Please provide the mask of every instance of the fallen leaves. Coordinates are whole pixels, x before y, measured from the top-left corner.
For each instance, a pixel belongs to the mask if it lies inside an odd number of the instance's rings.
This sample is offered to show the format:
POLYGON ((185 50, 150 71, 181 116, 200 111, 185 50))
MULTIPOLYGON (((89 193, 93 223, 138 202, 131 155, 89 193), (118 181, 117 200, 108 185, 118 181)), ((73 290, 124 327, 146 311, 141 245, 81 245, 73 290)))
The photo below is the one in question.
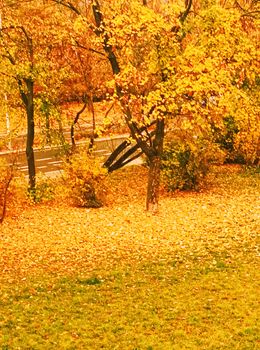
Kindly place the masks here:
POLYGON ((195 260, 200 262, 212 259, 212 254, 226 252, 226 260, 234 260, 238 253, 255 259, 259 253, 257 232, 259 221, 256 205, 258 200, 259 184, 255 178, 244 180, 248 186, 236 187, 242 180, 238 172, 215 175, 214 186, 202 193, 189 193, 171 196, 162 196, 160 207, 160 213, 154 216, 144 211, 143 207, 145 191, 145 169, 133 167, 123 171, 111 179, 111 191, 107 207, 96 210, 72 208, 65 205, 57 207, 49 206, 39 206, 27 208, 17 220, 8 217, 1 227, 0 242, 0 259, 1 279, 24 278, 33 274, 49 273, 64 274, 74 274, 81 271, 90 272, 100 268, 109 269, 118 264, 131 265, 166 258, 170 256, 178 262, 185 263, 187 268, 195 260))

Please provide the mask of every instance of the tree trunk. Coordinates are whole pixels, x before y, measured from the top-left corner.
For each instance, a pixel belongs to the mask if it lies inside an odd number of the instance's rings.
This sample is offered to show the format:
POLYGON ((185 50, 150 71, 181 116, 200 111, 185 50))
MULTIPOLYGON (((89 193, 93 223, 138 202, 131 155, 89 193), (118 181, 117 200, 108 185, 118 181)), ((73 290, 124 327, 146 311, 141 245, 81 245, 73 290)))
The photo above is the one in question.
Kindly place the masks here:
POLYGON ((34 121, 34 111, 33 90, 33 81, 27 78, 26 83, 28 92, 27 95, 26 111, 27 115, 27 133, 26 152, 28 168, 29 178, 29 188, 30 192, 35 190, 36 183, 36 179, 35 162, 33 146, 34 142, 34 131, 35 133, 34 126, 35 128, 34 121))
POLYGON ((156 122, 155 136, 152 147, 154 152, 153 156, 148 157, 149 163, 148 183, 147 187, 146 208, 149 211, 156 213, 158 210, 159 195, 160 187, 161 160, 163 149, 164 137, 165 133, 164 131, 165 127, 165 123, 164 119, 158 119, 156 122))
POLYGON ((95 134, 96 124, 95 115, 95 111, 93 102, 93 98, 94 97, 90 96, 89 101, 89 109, 91 113, 92 119, 92 134, 90 139, 89 150, 92 150, 94 146, 95 134))
POLYGON ((160 156, 156 156, 149 159, 149 165, 148 182, 147 191, 146 204, 146 210, 154 213, 158 212, 159 193, 160 183, 161 161, 161 157, 160 156))
POLYGON ((71 134, 72 151, 74 151, 76 147, 75 138, 75 131, 74 133, 75 126, 77 123, 81 114, 83 113, 87 106, 87 102, 84 102, 84 104, 82 108, 81 108, 79 112, 77 112, 76 117, 75 117, 71 126, 70 134, 71 134))
POLYGON ((8 190, 11 182, 13 178, 13 170, 12 168, 10 175, 9 173, 8 178, 3 180, 3 188, 0 188, 1 193, 0 194, 0 204, 2 208, 2 212, 0 215, 0 223, 2 223, 5 217, 6 213, 7 200, 8 190))

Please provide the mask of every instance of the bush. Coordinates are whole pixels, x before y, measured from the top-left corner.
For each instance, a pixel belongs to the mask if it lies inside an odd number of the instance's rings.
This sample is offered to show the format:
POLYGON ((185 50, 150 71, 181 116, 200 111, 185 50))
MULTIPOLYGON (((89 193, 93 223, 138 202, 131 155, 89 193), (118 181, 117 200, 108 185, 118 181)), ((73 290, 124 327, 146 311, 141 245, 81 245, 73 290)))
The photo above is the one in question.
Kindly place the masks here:
POLYGON ((245 164, 245 160, 243 154, 238 150, 236 146, 236 142, 239 132, 239 130, 236 122, 234 117, 232 116, 225 116, 223 119, 223 128, 221 129, 215 128, 214 130, 216 142, 220 147, 222 150, 226 152, 225 163, 245 164))
POLYGON ((29 191, 29 197, 32 202, 37 203, 45 203, 54 200, 55 196, 55 181, 53 181, 44 174, 39 174, 37 177, 37 181, 35 189, 29 191))
POLYGON ((225 116, 223 119, 223 128, 221 129, 215 128, 214 130, 216 143, 226 152, 226 157, 225 162, 228 163, 242 164, 251 165, 255 165, 259 164, 260 153, 259 148, 259 129, 258 127, 259 123, 256 117, 244 116, 241 120, 237 119, 232 116, 225 116))
POLYGON ((87 207, 96 208, 101 207, 104 203, 104 199, 106 191, 105 182, 106 175, 107 173, 105 169, 101 167, 100 159, 96 159, 93 155, 83 151, 78 151, 80 152, 75 153, 65 160, 64 165, 64 179, 68 188, 68 193, 70 197, 73 201, 75 205, 82 207, 87 207))
POLYGON ((191 142, 180 140, 176 140, 172 141, 165 146, 162 159, 162 176, 164 184, 169 191, 173 191, 177 189, 182 190, 198 189, 203 182, 205 177, 208 172, 210 164, 218 162, 223 162, 223 155, 217 146, 205 140, 197 140, 195 139, 191 142))
POLYGON ((226 150, 229 155, 227 155, 227 161, 230 156, 231 153, 234 152, 234 143, 235 137, 239 130, 238 130, 234 117, 230 116, 227 116, 223 118, 223 130, 217 129, 214 130, 216 134, 216 141, 220 146, 222 149, 226 150))
POLYGON ((234 156, 235 154, 235 161, 236 163, 245 164, 249 166, 256 165, 254 166, 259 166, 260 162, 260 148, 259 131, 257 128, 253 128, 253 126, 250 130, 246 131, 242 130, 237 134, 234 145, 235 149, 234 156))

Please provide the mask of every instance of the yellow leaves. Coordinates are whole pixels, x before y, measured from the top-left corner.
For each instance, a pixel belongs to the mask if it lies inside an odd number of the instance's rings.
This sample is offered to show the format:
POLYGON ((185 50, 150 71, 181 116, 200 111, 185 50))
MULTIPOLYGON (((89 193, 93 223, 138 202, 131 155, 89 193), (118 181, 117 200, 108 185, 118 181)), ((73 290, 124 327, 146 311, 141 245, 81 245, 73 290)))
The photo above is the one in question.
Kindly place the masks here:
POLYGON ((256 239, 256 230, 257 218, 255 210, 255 204, 258 196, 259 182, 250 177, 242 178, 238 169, 228 167, 220 168, 217 173, 210 175, 215 177, 207 191, 199 193, 176 193, 173 198, 163 196, 160 207, 160 212, 156 217, 144 212, 143 205, 145 195, 146 169, 143 167, 126 169, 112 176, 110 180, 110 196, 108 206, 97 210, 90 209, 86 210, 69 207, 64 203, 60 203, 59 207, 47 206, 38 206, 21 211, 19 220, 7 217, 6 222, 1 227, 0 247, 1 251, 0 260, 1 278, 27 277, 33 273, 40 274, 44 269, 46 273, 53 272, 66 275, 83 271, 91 271, 101 267, 109 268, 115 264, 127 264, 131 266, 141 260, 149 261, 158 257, 163 258, 167 256, 189 262, 187 258, 188 254, 194 254, 202 259, 210 257, 209 248, 217 252, 221 252, 224 246, 232 254, 239 250, 241 245, 248 244, 253 247, 256 239))
POLYGON ((74 23, 74 27, 73 25, 75 32, 81 33, 79 32, 85 31, 87 26, 86 19, 82 16, 77 16, 77 17, 74 23))
POLYGON ((209 31, 216 35, 216 34, 231 33, 233 32, 233 28, 239 23, 240 15, 238 11, 234 9, 226 9, 223 7, 217 5, 213 5, 206 9, 201 11, 201 16, 197 19, 199 22, 200 27, 201 25, 202 30, 209 31), (232 24, 230 27, 230 23, 232 24))
POLYGON ((139 41, 147 40, 148 37, 153 38, 158 32, 158 27, 163 28, 162 24, 158 15, 146 7, 142 6, 139 2, 135 1, 130 2, 132 3, 126 5, 123 12, 121 6, 118 8, 117 4, 112 4, 111 6, 113 9, 113 17, 106 21, 106 27, 110 36, 116 45, 127 45, 132 44, 128 41, 139 41))

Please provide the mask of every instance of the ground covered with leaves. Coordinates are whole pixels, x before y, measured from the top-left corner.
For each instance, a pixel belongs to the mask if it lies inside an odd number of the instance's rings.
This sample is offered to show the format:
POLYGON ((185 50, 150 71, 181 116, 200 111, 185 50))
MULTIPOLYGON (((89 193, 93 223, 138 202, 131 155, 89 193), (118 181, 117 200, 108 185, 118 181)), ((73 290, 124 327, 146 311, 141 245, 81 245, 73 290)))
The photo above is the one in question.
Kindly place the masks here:
POLYGON ((141 350, 213 349, 258 349, 260 345, 259 270, 259 194, 260 184, 258 175, 235 167, 223 167, 215 169, 209 177, 207 187, 200 192, 178 193, 171 195, 162 192, 159 215, 152 215, 144 211, 146 170, 142 167, 130 167, 115 174, 110 181, 110 193, 105 207, 98 209, 87 209, 73 208, 66 205, 41 205, 30 207, 13 216, 9 214, 0 228, 0 343, 3 349, 118 349, 141 350))

